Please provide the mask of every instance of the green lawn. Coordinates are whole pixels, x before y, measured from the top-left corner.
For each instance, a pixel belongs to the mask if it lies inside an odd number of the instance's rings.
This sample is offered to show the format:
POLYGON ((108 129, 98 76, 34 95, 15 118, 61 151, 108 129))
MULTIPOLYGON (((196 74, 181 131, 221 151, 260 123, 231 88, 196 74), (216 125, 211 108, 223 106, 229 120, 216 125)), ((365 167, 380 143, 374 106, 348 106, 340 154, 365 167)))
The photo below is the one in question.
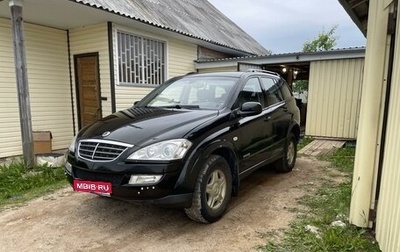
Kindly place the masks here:
POLYGON ((298 217, 291 225, 289 229, 285 230, 279 242, 267 241, 266 245, 259 248, 263 251, 285 252, 290 251, 308 252, 331 251, 381 251, 375 242, 372 235, 368 229, 362 229, 349 224, 348 219, 349 209, 351 197, 351 181, 354 162, 355 148, 348 147, 339 149, 331 155, 327 156, 322 156, 321 159, 331 162, 333 166, 326 168, 328 173, 330 169, 336 169, 344 173, 345 181, 339 184, 333 182, 329 180, 324 180, 323 184, 315 194, 309 194, 301 198, 299 202, 307 208, 304 210, 296 210, 298 217))
POLYGON ((0 208, 1 208, 8 204, 16 203, 20 203, 56 189, 58 189, 67 185, 63 169, 59 167, 55 168, 46 166, 36 167, 32 169, 27 169, 24 164, 20 163, 11 163, 13 164, 0 166, 0 208))

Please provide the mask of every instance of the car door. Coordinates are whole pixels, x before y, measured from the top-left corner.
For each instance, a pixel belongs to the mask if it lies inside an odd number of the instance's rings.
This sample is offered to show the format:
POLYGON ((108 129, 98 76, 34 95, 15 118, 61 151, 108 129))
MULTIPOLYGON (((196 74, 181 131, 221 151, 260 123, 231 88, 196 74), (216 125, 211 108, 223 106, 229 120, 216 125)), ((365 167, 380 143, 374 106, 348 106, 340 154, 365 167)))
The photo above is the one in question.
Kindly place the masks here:
MULTIPOLYGON (((264 110, 261 114, 240 118, 238 122, 239 132, 239 144, 238 148, 240 159, 239 169, 241 174, 245 173, 247 171, 251 171, 252 168, 263 162, 264 162, 269 140, 272 134, 272 129, 268 127, 268 124, 266 120, 266 111, 264 110)), ((248 80, 239 94, 234 107, 239 107, 246 102, 259 102, 265 108, 265 100, 259 80, 256 76, 248 80)))
POLYGON ((287 105, 280 90, 280 86, 282 83, 279 79, 266 77, 262 77, 260 78, 265 99, 266 109, 266 118, 270 132, 270 136, 267 143, 268 147, 265 155, 272 158, 282 155, 285 144, 286 139, 289 126, 290 125, 291 115, 288 111, 287 105))

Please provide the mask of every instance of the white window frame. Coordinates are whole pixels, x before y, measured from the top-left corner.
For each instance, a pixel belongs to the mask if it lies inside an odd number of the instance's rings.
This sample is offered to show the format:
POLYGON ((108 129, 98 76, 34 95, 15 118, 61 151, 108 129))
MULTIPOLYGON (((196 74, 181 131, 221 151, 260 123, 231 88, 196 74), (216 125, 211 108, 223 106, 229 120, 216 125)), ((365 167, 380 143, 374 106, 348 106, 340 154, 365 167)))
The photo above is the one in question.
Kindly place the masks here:
POLYGON ((115 53, 116 75, 116 82, 118 85, 129 86, 134 86, 155 87, 162 84, 166 80, 167 72, 167 42, 160 39, 155 38, 143 35, 144 34, 130 32, 123 29, 115 29, 115 39, 116 49, 115 53), (133 57, 140 57, 140 64, 134 64, 133 67, 139 68, 139 75, 134 75, 134 71, 131 71, 133 65, 130 65, 125 68, 125 73, 120 71, 124 71, 120 59, 121 50, 120 37, 122 33, 130 44, 136 39, 140 40, 141 46, 147 46, 147 48, 152 54, 150 60, 161 57, 161 60, 156 62, 150 62, 144 67, 146 55, 141 53, 136 56, 137 50, 134 51, 123 60, 130 61, 133 52, 133 57))

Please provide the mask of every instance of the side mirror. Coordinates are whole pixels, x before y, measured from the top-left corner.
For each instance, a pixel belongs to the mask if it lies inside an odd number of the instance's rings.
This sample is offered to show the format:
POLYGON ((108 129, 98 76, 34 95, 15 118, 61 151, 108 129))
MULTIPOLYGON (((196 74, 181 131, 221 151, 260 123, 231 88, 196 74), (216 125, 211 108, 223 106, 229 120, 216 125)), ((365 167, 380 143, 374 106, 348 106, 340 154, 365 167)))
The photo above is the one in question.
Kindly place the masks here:
POLYGON ((137 105, 139 102, 140 101, 135 101, 133 104, 133 106, 137 105))
POLYGON ((262 112, 262 106, 260 103, 256 102, 246 102, 242 104, 237 114, 237 115, 241 117, 252 116, 259 114, 262 112))

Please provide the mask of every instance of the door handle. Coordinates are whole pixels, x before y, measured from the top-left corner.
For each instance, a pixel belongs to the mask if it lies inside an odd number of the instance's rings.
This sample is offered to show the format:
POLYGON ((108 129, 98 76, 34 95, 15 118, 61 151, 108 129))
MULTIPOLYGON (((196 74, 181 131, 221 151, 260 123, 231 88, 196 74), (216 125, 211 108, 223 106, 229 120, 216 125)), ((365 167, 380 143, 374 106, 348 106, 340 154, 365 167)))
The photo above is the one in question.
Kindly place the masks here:
POLYGON ((267 121, 271 120, 271 116, 267 116, 266 118, 265 116, 265 121, 267 121))

